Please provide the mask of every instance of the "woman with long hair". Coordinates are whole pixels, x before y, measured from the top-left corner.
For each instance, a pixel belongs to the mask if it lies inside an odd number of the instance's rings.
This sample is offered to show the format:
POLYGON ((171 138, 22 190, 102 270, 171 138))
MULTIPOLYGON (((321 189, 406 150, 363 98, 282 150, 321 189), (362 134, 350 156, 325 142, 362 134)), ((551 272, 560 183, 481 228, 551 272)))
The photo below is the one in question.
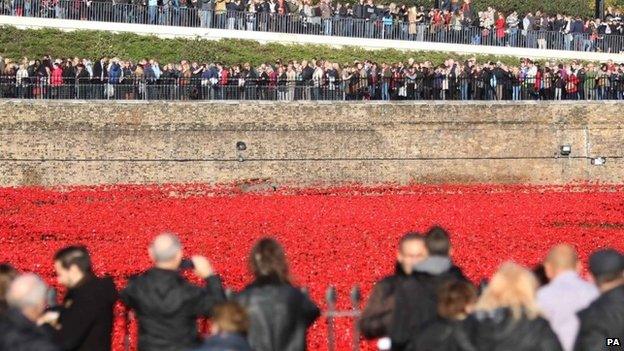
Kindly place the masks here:
POLYGON ((561 351, 562 347, 557 337, 546 320, 540 316, 540 312, 536 299, 537 279, 530 271, 513 262, 507 262, 500 267, 479 299, 476 305, 469 334, 473 337, 473 343, 478 350, 534 351, 561 351))
POLYGON ((264 238, 257 242, 249 256, 249 266, 255 280, 234 298, 247 310, 250 322, 249 326, 248 339, 251 346, 255 351, 300 351, 306 349, 306 331, 320 315, 319 309, 306 293, 293 286, 284 250, 276 240, 269 238, 264 238))

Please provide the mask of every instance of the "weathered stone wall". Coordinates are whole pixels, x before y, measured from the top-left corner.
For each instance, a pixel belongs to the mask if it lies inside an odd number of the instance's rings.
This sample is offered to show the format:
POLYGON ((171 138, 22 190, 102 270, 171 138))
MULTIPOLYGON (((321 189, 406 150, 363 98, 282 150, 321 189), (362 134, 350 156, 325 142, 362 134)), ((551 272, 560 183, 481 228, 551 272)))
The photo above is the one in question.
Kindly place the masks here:
POLYGON ((475 182, 560 184, 579 181, 595 181, 621 183, 623 179, 624 104, 612 102, 495 103, 425 102, 368 103, 364 102, 303 103, 249 102, 104 102, 8 101, 0 101, 0 186, 123 183, 206 182, 213 183, 258 179, 278 184, 303 185, 316 184, 406 182, 436 183, 475 182), (589 157, 606 156, 606 166, 591 166, 589 157), (573 145, 570 157, 559 156, 559 147, 564 144, 573 145), (246 142, 247 149, 241 152, 235 148, 238 141, 246 142))

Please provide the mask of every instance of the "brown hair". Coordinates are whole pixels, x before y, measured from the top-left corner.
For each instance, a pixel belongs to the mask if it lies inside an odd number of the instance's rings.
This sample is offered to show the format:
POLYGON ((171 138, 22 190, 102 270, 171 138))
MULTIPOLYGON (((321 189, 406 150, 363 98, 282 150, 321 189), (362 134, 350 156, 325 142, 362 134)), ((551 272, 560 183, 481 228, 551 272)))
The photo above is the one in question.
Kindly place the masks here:
POLYGON ((437 309, 440 317, 448 319, 456 319, 462 314, 466 313, 466 307, 470 304, 477 302, 477 292, 475 288, 471 283, 463 281, 450 281, 441 286, 438 292, 438 302, 437 309))
POLYGON ((0 314, 6 310, 7 306, 6 296, 10 285, 12 281, 16 278, 17 272, 11 265, 7 264, 0 264, 0 314))
POLYGON ((234 301, 229 301, 215 306, 213 310, 213 322, 218 328, 220 332, 224 332, 246 334, 249 327, 249 322, 247 313, 244 308, 234 301))
POLYGON ((271 238, 263 238, 256 243, 251 252, 249 258, 249 262, 250 268, 256 279, 259 280, 286 283, 290 283, 290 279, 288 267, 285 254, 281 245, 275 240, 271 238))

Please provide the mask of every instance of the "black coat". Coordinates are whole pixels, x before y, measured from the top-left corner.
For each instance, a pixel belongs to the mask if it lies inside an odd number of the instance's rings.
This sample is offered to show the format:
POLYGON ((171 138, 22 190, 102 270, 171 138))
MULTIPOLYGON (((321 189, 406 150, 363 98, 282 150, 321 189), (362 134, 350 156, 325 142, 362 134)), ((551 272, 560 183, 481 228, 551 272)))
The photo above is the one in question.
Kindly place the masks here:
POLYGON ((414 335, 418 334, 426 324, 437 318, 437 292, 440 286, 448 281, 459 280, 467 281, 460 269, 456 266, 452 265, 449 259, 449 265, 442 271, 431 272, 415 270, 410 277, 410 279, 406 280, 396 292, 396 307, 393 319, 393 327, 390 335, 394 351, 400 350, 404 350, 414 335))
POLYGON ((415 336, 408 347, 408 351, 475 351, 477 350, 472 343, 468 334, 464 321, 450 320, 439 318, 425 325, 422 332, 415 336))
POLYGON ((624 342, 624 285, 613 289, 604 293, 585 309, 578 313, 580 321, 580 329, 577 338, 574 351, 585 351, 604 350, 606 345, 606 339, 618 337, 621 343, 624 342))
POLYGON ((480 351, 562 351, 562 347, 556 335, 551 328, 549 322, 540 317, 529 319, 524 315, 519 319, 514 319, 509 309, 502 308, 487 313, 481 312, 476 313, 470 317, 467 322, 467 329, 473 344, 480 351))
POLYGON ((306 349, 306 331, 320 315, 320 310, 308 296, 298 289, 289 284, 255 281, 234 298, 247 310, 250 320, 250 327, 248 335, 249 343, 254 351, 301 351, 306 349))
POLYGON ((118 295, 111 277, 101 278, 86 276, 82 282, 75 288, 68 290, 63 302, 63 306, 60 311, 59 322, 62 328, 54 334, 58 344, 62 346, 62 350, 73 351, 111 351, 111 337, 113 322, 113 309, 118 295))
POLYGON ((120 297, 127 306, 135 310, 139 324, 138 351, 179 351, 198 346, 199 340, 196 324, 197 316, 209 316, 214 305, 225 300, 222 284, 219 277, 213 275, 207 279, 205 288, 201 288, 192 284, 186 280, 176 271, 153 268, 146 272, 130 279, 127 286, 121 293, 120 297))
POLYGON ((363 336, 368 339, 380 338, 389 335, 392 327, 395 305, 395 293, 400 286, 408 277, 397 262, 394 275, 388 276, 376 283, 370 297, 359 321, 359 327, 363 336))
POLYGON ((0 351, 61 351, 58 347, 54 345, 50 337, 46 332, 24 317, 19 311, 10 309, 0 319, 0 351))
POLYGON ((223 333, 216 335, 212 336, 205 340, 201 347, 193 350, 194 351, 252 351, 252 350, 247 340, 243 335, 231 333, 223 333))

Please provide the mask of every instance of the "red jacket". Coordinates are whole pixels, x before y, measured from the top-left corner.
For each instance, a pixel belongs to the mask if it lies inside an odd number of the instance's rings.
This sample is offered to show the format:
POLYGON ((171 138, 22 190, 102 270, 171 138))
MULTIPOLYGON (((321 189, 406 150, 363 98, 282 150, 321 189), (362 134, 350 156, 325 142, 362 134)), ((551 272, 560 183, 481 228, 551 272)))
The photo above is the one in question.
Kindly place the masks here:
POLYGON ((218 83, 223 86, 227 85, 229 80, 229 72, 227 69, 223 69, 221 72, 220 82, 218 83))
POLYGON ((50 84, 53 86, 61 86, 63 83, 63 79, 62 75, 63 71, 61 67, 57 66, 52 69, 50 79, 50 84))

